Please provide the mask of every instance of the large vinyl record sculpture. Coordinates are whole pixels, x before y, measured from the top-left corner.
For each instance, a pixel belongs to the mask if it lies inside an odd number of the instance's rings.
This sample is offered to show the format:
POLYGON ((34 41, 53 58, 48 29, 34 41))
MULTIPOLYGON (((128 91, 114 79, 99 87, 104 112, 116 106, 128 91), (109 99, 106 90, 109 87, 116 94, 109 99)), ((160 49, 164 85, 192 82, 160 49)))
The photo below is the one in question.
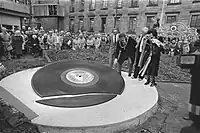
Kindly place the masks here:
POLYGON ((108 101, 114 98, 118 95, 122 94, 123 90, 124 90, 125 84, 123 79, 116 71, 109 68, 103 65, 92 63, 85 61, 59 61, 46 66, 38 70, 34 75, 32 79, 32 86, 34 90, 42 99, 37 101, 38 103, 51 106, 71 108, 82 107, 97 105, 108 101))

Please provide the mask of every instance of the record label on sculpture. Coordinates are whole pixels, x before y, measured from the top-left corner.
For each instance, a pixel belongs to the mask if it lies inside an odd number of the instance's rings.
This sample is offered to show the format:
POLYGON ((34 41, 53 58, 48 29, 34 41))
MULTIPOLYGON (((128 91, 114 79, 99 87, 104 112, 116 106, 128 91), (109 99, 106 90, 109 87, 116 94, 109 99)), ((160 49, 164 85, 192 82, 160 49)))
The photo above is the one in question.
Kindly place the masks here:
POLYGON ((99 78, 98 74, 93 71, 89 69, 83 68, 71 68, 73 69, 69 69, 65 71, 61 74, 61 80, 65 83, 69 85, 80 87, 83 87, 96 84, 99 80, 99 78))
POLYGON ((71 81, 71 82, 79 84, 83 84, 91 82, 94 78, 94 76, 90 73, 86 71, 80 70, 73 70, 69 72, 66 74, 66 76, 67 80, 71 81))

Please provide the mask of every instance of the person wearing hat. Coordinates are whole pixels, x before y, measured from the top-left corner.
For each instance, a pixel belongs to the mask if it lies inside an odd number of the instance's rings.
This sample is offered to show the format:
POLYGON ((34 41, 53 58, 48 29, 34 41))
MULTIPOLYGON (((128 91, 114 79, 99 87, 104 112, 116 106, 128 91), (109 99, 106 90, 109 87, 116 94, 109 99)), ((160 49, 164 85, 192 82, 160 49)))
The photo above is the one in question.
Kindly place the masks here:
POLYGON ((136 51, 136 56, 135 54, 136 58, 135 58, 136 60, 135 65, 134 74, 132 78, 138 78, 138 76, 139 76, 139 80, 141 80, 144 78, 140 77, 139 74, 140 68, 141 68, 143 64, 142 62, 144 55, 143 57, 144 53, 143 55, 145 48, 146 40, 147 36, 146 35, 149 29, 146 27, 145 26, 142 30, 142 33, 136 46, 135 45, 136 51))
POLYGON ((119 38, 119 36, 118 29, 114 28, 111 35, 109 37, 108 41, 110 45, 109 52, 109 67, 111 68, 115 67, 113 68, 116 68, 115 64, 113 67, 114 61, 115 53, 117 42, 119 38))
POLYGON ((24 42, 24 39, 22 35, 21 34, 20 30, 17 30, 12 38, 12 44, 14 52, 14 57, 19 59, 22 55, 22 46, 24 42))
POLYGON ((160 60, 161 52, 164 53, 164 44, 157 39, 158 35, 158 34, 156 29, 150 29, 147 34, 148 35, 150 35, 150 38, 148 38, 147 43, 145 49, 146 52, 144 60, 145 62, 140 72, 139 73, 140 77, 144 78, 145 75, 147 75, 147 80, 145 84, 146 85, 150 84, 151 88, 152 87, 156 85, 155 78, 157 75, 158 77, 159 64, 160 60))

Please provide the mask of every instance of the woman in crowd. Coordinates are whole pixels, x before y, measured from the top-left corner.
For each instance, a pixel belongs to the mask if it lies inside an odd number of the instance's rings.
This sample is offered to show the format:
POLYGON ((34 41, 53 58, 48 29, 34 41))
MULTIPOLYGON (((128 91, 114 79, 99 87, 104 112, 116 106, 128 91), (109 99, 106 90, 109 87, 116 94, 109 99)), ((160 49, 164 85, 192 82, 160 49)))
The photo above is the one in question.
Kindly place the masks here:
POLYGON ((86 41, 82 33, 81 35, 80 33, 78 41, 79 45, 80 50, 81 49, 84 49, 86 44, 86 41))
POLYGON ((47 39, 48 39, 48 35, 46 34, 44 34, 42 40, 43 46, 45 50, 48 50, 49 49, 49 45, 47 39))
POLYGON ((47 41, 50 47, 50 49, 55 48, 55 37, 53 35, 53 31, 49 31, 49 35, 48 36, 47 41))
POLYGON ((61 46, 63 42, 63 37, 59 34, 61 33, 57 33, 55 36, 55 42, 56 50, 61 50, 61 46))
POLYGON ((39 43, 40 43, 38 38, 37 35, 32 35, 31 45, 32 47, 32 53, 34 57, 36 57, 40 55, 41 55, 41 48, 39 43))
POLYGON ((73 49, 75 50, 79 48, 78 37, 78 35, 74 35, 73 42, 73 49))
POLYGON ((87 39, 87 43, 86 46, 87 44, 87 49, 92 48, 94 48, 94 40, 93 35, 89 35, 87 39))
POLYGON ((14 56, 18 58, 19 59, 22 55, 22 46, 24 42, 23 36, 21 34, 20 30, 17 30, 12 38, 12 44, 14 52, 14 56))
POLYGON ((101 45, 101 35, 99 34, 95 36, 94 43, 95 49, 99 49, 101 45))
POLYGON ((64 36, 63 38, 63 42, 61 47, 62 51, 64 49, 71 49, 72 47, 72 40, 71 35, 68 31, 64 36))

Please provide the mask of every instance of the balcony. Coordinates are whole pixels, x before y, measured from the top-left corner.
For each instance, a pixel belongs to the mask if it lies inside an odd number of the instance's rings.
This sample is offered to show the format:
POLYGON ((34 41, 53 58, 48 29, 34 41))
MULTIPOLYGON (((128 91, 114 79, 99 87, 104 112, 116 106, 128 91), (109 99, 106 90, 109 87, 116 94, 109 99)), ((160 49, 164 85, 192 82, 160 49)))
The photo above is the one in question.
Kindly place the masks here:
POLYGON ((29 14, 29 9, 28 5, 24 4, 19 4, 11 1, 5 0, 0 0, 0 8, 7 11, 16 12, 25 14, 29 14))
POLYGON ((55 4, 34 4, 33 7, 33 16, 36 17, 64 17, 65 15, 65 9, 63 5, 55 4))

